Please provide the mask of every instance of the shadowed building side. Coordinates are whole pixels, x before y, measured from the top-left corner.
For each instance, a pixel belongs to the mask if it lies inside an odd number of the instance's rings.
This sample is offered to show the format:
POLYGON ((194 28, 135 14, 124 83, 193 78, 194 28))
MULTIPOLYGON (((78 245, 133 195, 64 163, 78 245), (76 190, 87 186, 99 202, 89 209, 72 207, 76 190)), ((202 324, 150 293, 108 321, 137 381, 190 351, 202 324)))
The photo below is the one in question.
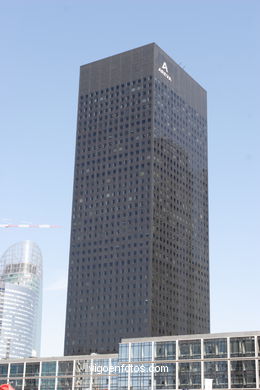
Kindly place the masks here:
POLYGON ((209 332, 209 279, 208 224, 207 151, 207 107, 205 90, 154 43, 81 66, 80 74, 71 233, 65 340, 65 355, 116 352, 121 338, 209 332))

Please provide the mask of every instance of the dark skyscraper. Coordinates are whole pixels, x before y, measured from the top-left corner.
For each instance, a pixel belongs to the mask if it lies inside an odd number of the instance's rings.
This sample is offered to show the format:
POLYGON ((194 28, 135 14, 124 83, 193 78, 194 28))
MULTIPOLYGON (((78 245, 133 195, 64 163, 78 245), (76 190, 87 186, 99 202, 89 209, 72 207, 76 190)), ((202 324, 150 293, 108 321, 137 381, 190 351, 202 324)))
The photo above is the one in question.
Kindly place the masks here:
POLYGON ((65 343, 65 355, 114 352, 121 338, 186 334, 209 332, 209 277, 208 222, 207 147, 207 114, 205 90, 154 43, 81 66, 80 77, 71 236, 65 343))

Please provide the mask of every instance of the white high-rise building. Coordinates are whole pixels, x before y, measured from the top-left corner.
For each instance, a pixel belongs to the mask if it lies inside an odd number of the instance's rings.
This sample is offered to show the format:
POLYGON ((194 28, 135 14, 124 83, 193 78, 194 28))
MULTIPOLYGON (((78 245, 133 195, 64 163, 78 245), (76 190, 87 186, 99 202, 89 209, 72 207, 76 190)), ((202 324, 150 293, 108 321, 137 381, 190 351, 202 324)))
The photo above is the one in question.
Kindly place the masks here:
POLYGON ((40 352, 41 328, 42 298, 42 257, 40 249, 35 243, 28 240, 13 245, 6 250, 0 261, 0 358, 18 358, 34 356, 39 356, 40 352))

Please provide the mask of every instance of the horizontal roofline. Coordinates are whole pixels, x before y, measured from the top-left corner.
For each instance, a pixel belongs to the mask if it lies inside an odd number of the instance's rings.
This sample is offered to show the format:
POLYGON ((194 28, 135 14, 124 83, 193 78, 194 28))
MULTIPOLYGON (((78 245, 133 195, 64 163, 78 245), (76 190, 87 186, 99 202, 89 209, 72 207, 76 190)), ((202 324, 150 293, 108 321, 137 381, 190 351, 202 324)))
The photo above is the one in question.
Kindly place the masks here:
POLYGON ((157 341, 161 341, 182 340, 205 339, 219 338, 224 337, 237 337, 256 336, 254 335, 260 336, 260 331, 245 331, 243 332, 230 332, 218 333, 196 334, 185 335, 163 336, 158 336, 139 338, 129 338, 123 339, 122 338, 121 343, 127 343, 132 342, 139 343, 137 342, 157 341))
POLYGON ((38 362, 60 361, 81 360, 101 359, 118 358, 118 354, 99 354, 93 353, 95 354, 87 355, 81 355, 61 356, 41 357, 33 357, 9 359, 1 358, 0 360, 0 364, 9 363, 24 363, 24 362, 28 363, 33 362, 31 363, 38 362))
POLYGON ((122 52, 117 53, 110 56, 105 57, 94 61, 92 61, 86 64, 80 66, 80 69, 91 64, 92 64, 105 60, 121 55, 132 51, 135 50, 142 49, 140 48, 151 46, 158 46, 153 42, 148 44, 147 44, 137 47, 136 47, 132 49, 126 50, 122 52))

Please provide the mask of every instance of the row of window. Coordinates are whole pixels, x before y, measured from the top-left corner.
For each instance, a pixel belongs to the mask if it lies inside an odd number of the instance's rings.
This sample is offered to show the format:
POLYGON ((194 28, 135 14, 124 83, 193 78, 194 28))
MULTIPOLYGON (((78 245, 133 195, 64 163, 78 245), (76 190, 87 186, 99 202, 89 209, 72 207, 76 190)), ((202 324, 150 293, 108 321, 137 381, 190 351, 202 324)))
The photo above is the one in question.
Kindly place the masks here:
MULTIPOLYGON (((154 360, 152 356, 152 342, 142 343, 120 344, 119 351, 119 361, 141 361, 164 360, 177 360, 176 345, 176 341, 169 341, 167 342, 156 342, 155 345, 154 360)), ((255 338, 251 337, 230 338, 229 344, 230 346, 230 358, 239 357, 252 357, 256 355, 255 338)), ((225 337, 221 339, 203 339, 203 355, 205 359, 210 358, 226 358, 228 355, 228 341, 225 337)), ((178 359, 202 359, 201 340, 180 340, 178 343, 178 359)), ((259 350, 258 354, 260 357, 260 337, 258 337, 258 346, 259 350)))
MULTIPOLYGON (((172 389, 176 387, 176 381, 178 384, 178 388, 184 388, 200 389, 202 381, 202 369, 201 362, 185 363, 179 363, 178 370, 176 370, 176 365, 172 363, 162 364, 157 364, 155 372, 152 374, 149 370, 150 366, 147 364, 142 365, 142 370, 132 370, 129 375, 127 372, 120 372, 114 376, 110 376, 105 373, 113 366, 115 370, 119 363, 114 359, 110 362, 104 359, 95 359, 91 367, 91 361, 75 360, 75 368, 74 389, 86 390, 92 384, 92 389, 107 390, 128 390, 128 382, 132 390, 150 390, 153 381, 154 389, 172 389)), ((73 361, 59 361, 57 367, 55 361, 52 362, 42 362, 40 372, 40 363, 26 363, 25 368, 23 363, 11 364, 10 367, 9 383, 17 390, 21 390, 23 385, 23 379, 15 379, 15 377, 25 377, 24 384, 24 390, 37 390, 40 382, 40 390, 55 390, 55 384, 57 380, 56 390, 71 390, 73 385, 73 361)), ((256 388, 257 381, 256 362, 255 360, 230 361, 230 382, 231 388, 256 388)), ((228 388, 229 384, 228 371, 228 361, 203 362, 204 378, 211 378, 213 381, 213 388, 219 389, 228 388)), ((0 384, 5 383, 8 373, 8 364, 0 364, 0 384)))

